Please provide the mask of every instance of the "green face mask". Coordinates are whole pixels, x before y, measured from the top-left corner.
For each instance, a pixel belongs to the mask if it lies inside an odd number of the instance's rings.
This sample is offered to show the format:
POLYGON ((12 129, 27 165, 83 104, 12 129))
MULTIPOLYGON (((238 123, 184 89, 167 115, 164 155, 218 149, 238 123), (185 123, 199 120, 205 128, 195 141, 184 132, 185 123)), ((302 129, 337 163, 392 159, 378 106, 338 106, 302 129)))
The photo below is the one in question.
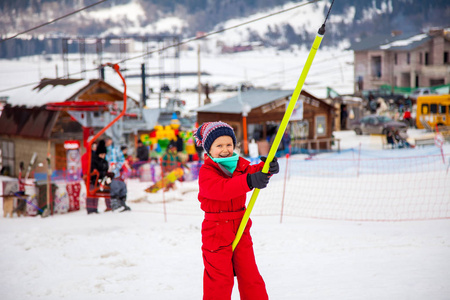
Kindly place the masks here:
POLYGON ((215 162, 221 165, 225 168, 226 168, 232 175, 235 169, 236 169, 239 156, 237 153, 232 153, 234 154, 230 157, 222 158, 214 158, 210 156, 211 159, 215 162))

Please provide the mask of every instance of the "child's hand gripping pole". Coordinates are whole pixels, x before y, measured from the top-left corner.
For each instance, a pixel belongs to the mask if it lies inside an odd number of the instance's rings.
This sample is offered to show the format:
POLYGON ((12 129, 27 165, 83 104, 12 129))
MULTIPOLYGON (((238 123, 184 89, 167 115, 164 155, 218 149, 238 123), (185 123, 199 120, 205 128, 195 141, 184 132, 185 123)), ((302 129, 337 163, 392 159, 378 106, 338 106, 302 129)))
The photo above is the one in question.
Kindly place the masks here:
MULTIPOLYGON (((316 53, 321 43, 325 30, 325 22, 319 30, 316 36, 309 54, 299 79, 290 101, 282 120, 279 128, 269 152, 262 171, 264 173, 268 173, 270 163, 274 158, 289 121, 301 92, 304 83, 316 53)), ((259 189, 255 188, 253 192, 245 213, 238 229, 235 239, 232 244, 232 250, 234 251, 241 238, 248 221, 249 217, 260 191, 259 189)))

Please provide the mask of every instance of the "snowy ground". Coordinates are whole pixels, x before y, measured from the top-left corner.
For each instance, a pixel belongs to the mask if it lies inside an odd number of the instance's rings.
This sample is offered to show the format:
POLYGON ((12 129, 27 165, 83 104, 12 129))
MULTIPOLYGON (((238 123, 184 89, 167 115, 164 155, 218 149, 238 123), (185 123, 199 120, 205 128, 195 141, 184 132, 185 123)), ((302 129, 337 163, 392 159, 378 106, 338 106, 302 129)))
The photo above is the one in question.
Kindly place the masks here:
MULTIPOLYGON (((100 202, 100 214, 88 216, 84 210, 50 217, 0 218, 0 250, 2 254, 0 262, 0 299, 202 299, 201 223, 202 215, 195 197, 196 182, 186 182, 178 188, 187 192, 182 200, 167 196, 169 214, 166 219, 160 211, 162 195, 151 195, 142 200, 144 183, 129 182, 130 213, 103 213, 104 203, 100 202)), ((280 225, 280 218, 254 215, 252 232, 258 265, 267 285, 270 299, 290 300, 303 299, 449 299, 450 289, 448 282, 450 270, 450 220, 402 222, 355 222, 285 217, 280 225)), ((346 147, 361 145, 367 149, 376 148, 369 136, 356 136, 349 131, 337 133, 346 147)), ((236 287, 232 299, 240 299, 236 287)), ((413 130, 410 135, 421 133, 413 130)))
MULTIPOLYGON (((129 187, 130 213, 105 213, 102 202, 99 215, 87 215, 84 210, 50 217, 0 218, 0 300, 51 299, 136 299, 179 299, 194 300, 202 298, 202 264, 200 230, 202 215, 195 197, 195 183, 185 183, 185 189, 191 189, 188 199, 168 198, 170 209, 180 214, 168 214, 167 219, 160 213, 161 195, 146 197, 142 190, 149 185, 135 182, 129 187), (182 214, 187 208, 190 214, 182 214)), ((265 280, 270 298, 277 300, 320 299, 450 299, 450 220, 403 222, 357 222, 294 218, 285 217, 280 225, 279 217, 256 216, 253 219, 252 233, 258 266, 265 280)), ((278 51, 266 49, 232 55, 220 55, 202 50, 201 70, 212 75, 202 77, 202 83, 236 85, 247 81, 257 86, 294 89, 310 47, 296 51, 278 51)), ((303 89, 319 97, 325 97, 327 85, 342 94, 353 92, 353 53, 345 50, 330 50, 322 47, 318 52, 303 89)), ((46 60, 40 56, 0 61, 0 96, 9 96, 12 87, 39 82, 40 78, 61 76, 65 70, 61 59, 56 55, 46 60)), ((381 143, 369 136, 355 136, 352 131, 335 133, 341 140, 341 149, 361 147, 365 149, 381 150, 381 143)), ((196 72, 198 63, 196 51, 181 52, 179 72, 196 72)), ((197 77, 193 76, 176 82, 166 81, 173 88, 195 88, 197 77)), ((187 101, 186 110, 196 108, 198 99, 195 93, 181 94, 187 101)), ((140 93, 140 79, 128 79, 129 93, 140 93)), ((71 55, 68 73, 80 72, 80 65, 75 55, 71 55)), ((127 61, 123 66, 138 74, 142 60, 127 61)), ((120 86, 120 79, 107 68, 106 81, 120 86)), ((87 57, 88 69, 96 69, 95 56, 87 57)), ((213 92, 211 96, 213 102, 231 96, 213 92)), ((156 70, 158 66, 156 58, 152 58, 147 68, 156 70)), ((87 78, 97 78, 98 71, 81 74, 87 78)), ((160 81, 150 79, 150 85, 157 89, 162 85, 160 81)), ((170 71, 175 63, 168 59, 165 71, 170 71)), ((118 57, 103 58, 112 62, 120 61, 118 57)), ((423 132, 410 130, 410 136, 419 135, 423 132)), ((240 299, 236 287, 232 299, 240 299)), ((320 20, 310 26, 320 26, 320 20)))

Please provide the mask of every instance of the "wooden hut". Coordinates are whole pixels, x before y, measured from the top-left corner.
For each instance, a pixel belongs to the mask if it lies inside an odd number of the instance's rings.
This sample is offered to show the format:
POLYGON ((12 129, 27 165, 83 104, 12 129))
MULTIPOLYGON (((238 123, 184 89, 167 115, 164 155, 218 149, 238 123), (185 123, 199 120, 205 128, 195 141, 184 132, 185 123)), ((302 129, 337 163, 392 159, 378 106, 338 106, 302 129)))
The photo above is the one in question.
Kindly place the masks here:
MULTIPOLYGON (((244 123, 247 123, 247 143, 253 139, 256 141, 270 141, 272 136, 276 133, 278 127, 284 115, 285 111, 293 92, 292 90, 270 90, 255 89, 242 92, 233 97, 206 105, 197 109, 197 119, 199 125, 205 122, 220 120, 229 124, 235 129, 236 137, 244 145, 244 123)), ((334 112, 334 108, 321 99, 314 96, 305 91, 302 91, 293 114, 287 130, 292 139, 292 144, 302 148, 304 146, 310 149, 331 149, 334 112)))
MULTIPOLYGON (((19 164, 22 160, 26 166, 35 151, 37 155, 37 168, 36 172, 45 173, 47 169, 46 157, 50 154, 52 170, 62 170, 66 168, 66 151, 64 147, 64 141, 71 140, 77 140, 83 146, 83 134, 87 135, 83 124, 72 115, 65 111, 54 111, 46 109, 46 104, 71 101, 97 101, 114 103, 123 102, 123 93, 103 80, 71 79, 44 79, 36 87, 24 87, 12 92, 7 98, 0 116, 0 136, 2 167, 9 168, 9 175, 14 176, 18 174, 19 164)), ((79 112, 80 118, 87 119, 87 113, 79 112)), ((138 107, 138 102, 133 99, 135 103, 138 107)))

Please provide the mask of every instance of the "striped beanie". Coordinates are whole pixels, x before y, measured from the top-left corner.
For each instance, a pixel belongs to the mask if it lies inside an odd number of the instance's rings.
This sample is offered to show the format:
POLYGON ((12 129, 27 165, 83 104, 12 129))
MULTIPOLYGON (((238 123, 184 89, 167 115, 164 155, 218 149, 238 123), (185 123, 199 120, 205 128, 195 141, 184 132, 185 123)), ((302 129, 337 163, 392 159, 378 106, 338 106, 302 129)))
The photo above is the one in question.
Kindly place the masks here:
POLYGON ((236 146, 236 138, 232 127, 224 122, 219 121, 217 122, 207 122, 201 125, 194 134, 196 141, 197 146, 202 146, 207 153, 209 153, 210 148, 213 143, 218 137, 223 136, 229 136, 232 138, 234 146, 236 146))

